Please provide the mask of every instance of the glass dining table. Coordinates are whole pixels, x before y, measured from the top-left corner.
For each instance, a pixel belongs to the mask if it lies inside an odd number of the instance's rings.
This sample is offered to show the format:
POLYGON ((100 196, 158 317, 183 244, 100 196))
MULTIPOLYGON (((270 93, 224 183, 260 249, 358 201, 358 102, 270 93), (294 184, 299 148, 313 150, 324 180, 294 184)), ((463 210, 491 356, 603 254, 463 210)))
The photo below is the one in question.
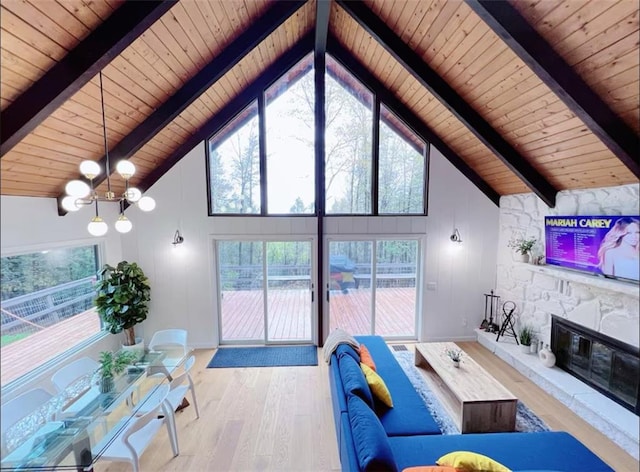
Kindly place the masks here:
POLYGON ((126 371, 115 379, 114 386, 109 392, 102 393, 90 375, 75 383, 64 392, 56 396, 36 411, 11 427, 5 432, 4 445, 0 460, 0 471, 53 470, 67 470, 90 471, 107 448, 134 419, 138 411, 143 411, 147 401, 152 402, 154 391, 161 385, 170 382, 172 374, 183 364, 187 356, 183 348, 147 351, 139 361, 128 367, 126 371))

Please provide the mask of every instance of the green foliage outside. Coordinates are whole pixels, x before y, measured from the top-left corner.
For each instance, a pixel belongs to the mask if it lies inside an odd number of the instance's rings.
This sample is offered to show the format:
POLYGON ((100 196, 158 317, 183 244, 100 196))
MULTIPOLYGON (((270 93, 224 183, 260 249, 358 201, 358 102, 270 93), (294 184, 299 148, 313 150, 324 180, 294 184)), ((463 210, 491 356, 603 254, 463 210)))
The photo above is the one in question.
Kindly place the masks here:
POLYGON ((6 335, 2 335, 0 338, 0 347, 4 347, 14 342, 18 341, 27 337, 31 334, 29 333, 20 333, 18 334, 6 335))
POLYGON ((1 299, 6 300, 91 276, 95 276, 97 271, 97 246, 86 246, 82 247, 57 249, 41 252, 36 252, 28 254, 2 257, 1 261, 0 272, 1 299))

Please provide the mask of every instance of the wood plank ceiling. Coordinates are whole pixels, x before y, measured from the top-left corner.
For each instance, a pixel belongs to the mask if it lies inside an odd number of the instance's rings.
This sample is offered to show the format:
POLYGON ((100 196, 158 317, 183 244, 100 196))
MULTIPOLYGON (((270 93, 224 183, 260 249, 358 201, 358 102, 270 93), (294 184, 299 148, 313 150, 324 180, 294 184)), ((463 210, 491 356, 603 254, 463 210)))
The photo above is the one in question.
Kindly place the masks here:
MULTIPOLYGON (((365 4, 515 150, 555 189, 593 188, 638 182, 638 178, 564 101, 463 1, 365 0, 365 4)), ((103 75, 109 149, 113 149, 237 40, 247 29, 259 23, 275 2, 267 0, 181 1, 176 4, 103 68, 103 75)), ((639 13, 636 0, 531 0, 508 0, 522 16, 637 136, 640 131, 639 13)), ((121 6, 121 0, 1 0, 0 13, 1 28, 0 109, 4 111, 121 6)), ((78 176, 78 164, 84 159, 100 160, 104 154, 99 85, 97 74, 1 157, 1 195, 59 197, 67 181, 78 176)), ((429 90, 339 4, 331 4, 328 33, 360 63, 500 195, 528 192, 532 189, 481 140, 452 110, 429 90)), ((269 34, 149 139, 140 143, 129 158, 139 170, 131 183, 138 185, 223 108, 314 27, 316 3, 310 0, 269 34)), ((114 178, 115 192, 123 191, 114 178)))

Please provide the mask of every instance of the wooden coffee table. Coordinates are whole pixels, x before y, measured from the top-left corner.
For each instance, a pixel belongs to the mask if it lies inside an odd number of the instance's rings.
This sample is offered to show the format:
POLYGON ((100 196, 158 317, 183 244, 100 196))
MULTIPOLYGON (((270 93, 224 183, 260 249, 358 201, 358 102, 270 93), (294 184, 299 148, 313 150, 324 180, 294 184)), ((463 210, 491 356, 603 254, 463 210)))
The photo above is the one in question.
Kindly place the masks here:
POLYGON ((415 345, 415 365, 423 368, 429 385, 451 415, 462 433, 508 432, 515 431, 517 404, 517 398, 496 380, 469 356, 464 354, 459 368, 455 368, 452 361, 448 358, 445 352, 447 348, 460 349, 454 342, 435 342, 433 343, 419 343, 415 345))

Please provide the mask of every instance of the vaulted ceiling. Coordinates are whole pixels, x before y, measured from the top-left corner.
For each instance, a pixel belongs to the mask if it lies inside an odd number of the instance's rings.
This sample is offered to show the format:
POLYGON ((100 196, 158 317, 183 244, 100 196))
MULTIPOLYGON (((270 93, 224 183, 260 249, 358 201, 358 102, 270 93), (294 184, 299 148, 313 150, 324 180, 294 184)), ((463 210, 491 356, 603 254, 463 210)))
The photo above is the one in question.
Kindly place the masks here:
POLYGON ((496 202, 499 196, 533 191, 553 207, 556 191, 637 183, 640 176, 640 116, 639 13, 637 0, 458 0, 369 0, 361 2, 238 0, 143 1, 99 0, 1 0, 0 162, 2 195, 60 197, 68 180, 79 177, 78 164, 85 159, 105 161, 98 71, 103 73, 109 159, 129 158, 139 170, 131 183, 145 190, 196 144, 231 117, 245 96, 263 85, 265 78, 293 64, 298 55, 323 48, 349 68, 496 202))

